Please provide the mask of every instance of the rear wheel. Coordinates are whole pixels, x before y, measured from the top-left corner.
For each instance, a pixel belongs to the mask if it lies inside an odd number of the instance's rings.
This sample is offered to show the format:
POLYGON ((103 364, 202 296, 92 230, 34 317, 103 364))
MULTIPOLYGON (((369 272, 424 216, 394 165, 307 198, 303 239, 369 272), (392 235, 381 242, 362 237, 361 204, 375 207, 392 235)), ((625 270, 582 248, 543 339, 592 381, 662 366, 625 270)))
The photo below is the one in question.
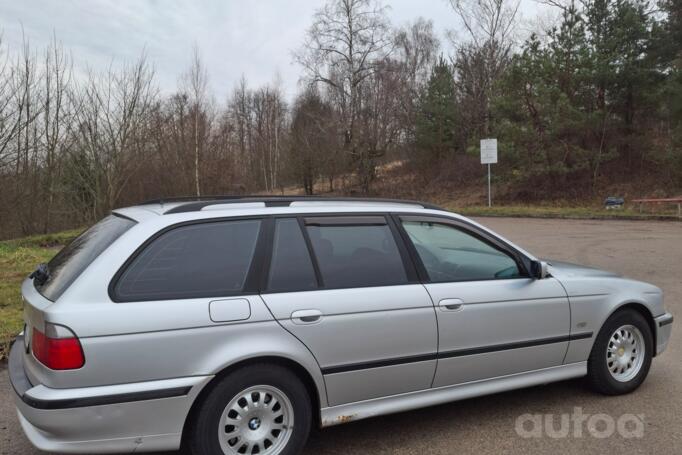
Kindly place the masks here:
POLYGON ((646 377, 650 367, 653 350, 653 336, 649 325, 643 316, 635 310, 627 309, 613 314, 605 323, 598 335, 591 352, 588 363, 588 379, 594 389, 603 394, 614 395, 628 393, 639 387, 646 377))
POLYGON ((299 453, 305 444, 310 429, 312 417, 311 404, 306 388, 292 371, 277 365, 259 364, 240 369, 226 376, 217 383, 205 398, 197 413, 189 434, 189 447, 193 455, 212 455, 216 454, 235 455, 291 455, 299 453))

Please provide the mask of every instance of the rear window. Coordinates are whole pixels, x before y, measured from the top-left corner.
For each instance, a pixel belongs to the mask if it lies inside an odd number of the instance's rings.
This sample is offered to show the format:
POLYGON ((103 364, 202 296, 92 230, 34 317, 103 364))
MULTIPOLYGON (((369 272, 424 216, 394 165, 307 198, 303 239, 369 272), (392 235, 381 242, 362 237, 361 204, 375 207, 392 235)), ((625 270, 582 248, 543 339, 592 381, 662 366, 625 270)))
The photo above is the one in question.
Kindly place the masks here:
POLYGON ((194 224, 175 228, 157 237, 136 256, 120 277, 114 288, 114 296, 117 301, 143 301, 228 296, 241 293, 249 271, 254 254, 261 223, 260 220, 230 221, 194 224))
POLYGON ((73 282, 100 254, 125 232, 136 223, 132 220, 111 214, 81 234, 55 255, 47 264, 49 276, 42 285, 34 281, 37 290, 46 298, 52 301, 56 301, 73 282))

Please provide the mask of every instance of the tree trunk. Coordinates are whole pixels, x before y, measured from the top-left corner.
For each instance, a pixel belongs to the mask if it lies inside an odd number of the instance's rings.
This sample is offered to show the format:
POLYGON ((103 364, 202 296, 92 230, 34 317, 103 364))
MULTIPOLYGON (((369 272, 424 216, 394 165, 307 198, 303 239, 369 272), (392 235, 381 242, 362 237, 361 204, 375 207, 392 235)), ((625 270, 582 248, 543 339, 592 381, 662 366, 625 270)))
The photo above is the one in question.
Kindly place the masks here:
POLYGON ((196 196, 199 197, 201 196, 200 188, 199 171, 199 146, 198 133, 199 135, 198 126, 199 123, 198 118, 198 110, 199 106, 197 104, 194 117, 194 127, 195 131, 194 138, 194 148, 195 174, 195 178, 196 196))

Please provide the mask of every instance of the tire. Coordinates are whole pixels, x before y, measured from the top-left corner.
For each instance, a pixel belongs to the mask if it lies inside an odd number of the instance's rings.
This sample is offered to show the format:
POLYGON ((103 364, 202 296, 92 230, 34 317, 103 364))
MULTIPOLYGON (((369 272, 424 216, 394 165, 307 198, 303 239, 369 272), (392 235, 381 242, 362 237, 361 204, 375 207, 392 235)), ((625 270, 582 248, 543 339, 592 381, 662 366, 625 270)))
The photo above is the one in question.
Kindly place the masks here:
POLYGON ((281 366, 269 364, 256 364, 242 368, 230 373, 213 386, 200 405, 190 425, 187 443, 190 453, 194 455, 247 454, 257 453, 261 455, 296 455, 302 451, 309 434, 312 420, 311 400, 305 387, 295 374, 281 366), (254 449, 256 441, 259 445, 258 449, 254 449))
POLYGON ((633 391, 639 387, 645 379, 650 369, 653 351, 653 336, 650 326, 640 313, 631 309, 625 309, 616 312, 608 318, 602 327, 596 339, 588 360, 588 371, 587 378, 591 388, 600 393, 607 395, 616 395, 625 394, 633 391))

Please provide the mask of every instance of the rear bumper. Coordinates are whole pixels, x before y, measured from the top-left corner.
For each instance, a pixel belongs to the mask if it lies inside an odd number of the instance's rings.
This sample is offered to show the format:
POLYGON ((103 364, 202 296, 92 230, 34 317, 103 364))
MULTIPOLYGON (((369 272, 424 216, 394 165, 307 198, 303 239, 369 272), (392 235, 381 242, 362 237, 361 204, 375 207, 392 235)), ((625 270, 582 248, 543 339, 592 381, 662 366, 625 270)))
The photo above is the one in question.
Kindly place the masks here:
POLYGON ((673 316, 671 313, 666 313, 655 318, 656 338, 656 354, 662 353, 666 348, 668 344, 672 330, 673 316))
POLYGON ((9 360, 9 374, 21 426, 32 444, 43 451, 69 453, 118 453, 169 450, 179 449, 185 419, 195 398, 211 377, 201 376, 126 384, 67 389, 54 389, 30 383, 23 366, 23 340, 20 336, 12 347, 9 360))

